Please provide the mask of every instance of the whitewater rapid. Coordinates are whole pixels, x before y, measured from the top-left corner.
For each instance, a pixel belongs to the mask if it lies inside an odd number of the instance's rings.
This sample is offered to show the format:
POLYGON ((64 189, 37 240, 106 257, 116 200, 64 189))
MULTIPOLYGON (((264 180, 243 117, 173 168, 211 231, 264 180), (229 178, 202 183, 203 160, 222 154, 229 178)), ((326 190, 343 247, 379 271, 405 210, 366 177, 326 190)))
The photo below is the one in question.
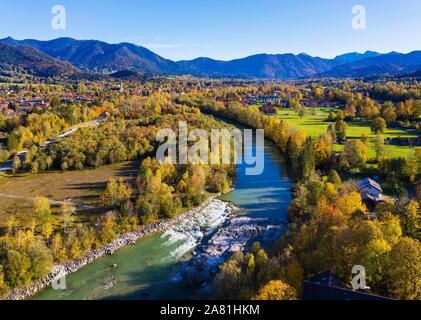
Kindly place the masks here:
POLYGON ((166 241, 161 245, 166 246, 178 245, 176 249, 169 254, 171 256, 163 259, 180 259, 189 252, 190 252, 200 244, 204 238, 214 233, 219 226, 223 225, 228 218, 232 211, 232 209, 228 203, 214 198, 201 212, 183 221, 164 232, 160 237, 166 241))

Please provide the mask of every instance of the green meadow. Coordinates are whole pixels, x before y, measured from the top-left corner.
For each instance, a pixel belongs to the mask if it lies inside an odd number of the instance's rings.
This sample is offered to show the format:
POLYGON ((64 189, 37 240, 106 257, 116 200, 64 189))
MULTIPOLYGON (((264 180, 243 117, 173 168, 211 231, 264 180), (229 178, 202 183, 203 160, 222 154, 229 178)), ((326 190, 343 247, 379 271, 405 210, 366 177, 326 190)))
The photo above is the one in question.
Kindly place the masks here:
MULTIPOLYGON (((287 108, 280 108, 277 117, 287 122, 292 126, 306 131, 311 137, 316 138, 320 135, 326 132, 330 123, 327 120, 329 113, 338 110, 330 108, 317 108, 314 115, 312 109, 308 108, 304 117, 300 118, 295 111, 287 108)), ((370 160, 375 158, 375 149, 374 151, 375 135, 371 132, 370 121, 366 120, 360 120, 356 119, 352 122, 348 122, 347 135, 348 139, 358 139, 364 136, 368 136, 369 156, 370 160)), ((390 145, 385 145, 386 154, 389 158, 406 157, 415 150, 415 148, 390 145)), ((388 128, 384 134, 385 141, 387 138, 408 137, 416 137, 417 134, 405 131, 407 130, 392 128, 388 128)), ((343 149, 343 145, 336 145, 335 149, 339 151, 343 149)))

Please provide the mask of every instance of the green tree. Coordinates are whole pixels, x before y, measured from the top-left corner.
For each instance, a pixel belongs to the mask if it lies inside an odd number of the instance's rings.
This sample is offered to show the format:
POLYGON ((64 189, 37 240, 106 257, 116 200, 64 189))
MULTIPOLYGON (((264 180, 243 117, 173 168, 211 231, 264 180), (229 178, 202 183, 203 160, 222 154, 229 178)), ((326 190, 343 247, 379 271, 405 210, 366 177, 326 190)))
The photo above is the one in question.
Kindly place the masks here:
POLYGON ((346 123, 343 118, 343 115, 338 116, 333 128, 337 139, 340 141, 344 141, 346 138, 347 127, 346 123))
POLYGON ((104 207, 108 207, 112 209, 121 209, 126 202, 130 200, 132 192, 131 188, 123 181, 120 177, 118 180, 112 179, 108 182, 106 189, 101 195, 100 198, 101 203, 104 207))
POLYGON ((6 297, 9 291, 9 289, 7 285, 5 280, 5 276, 3 271, 3 267, 4 266, 0 265, 0 299, 2 299, 6 297))
POLYGON ((61 102, 61 101, 59 97, 55 95, 55 96, 52 97, 50 101, 50 106, 54 109, 58 108, 60 106, 61 102))
POLYGON ((376 138, 375 144, 376 158, 377 161, 385 157, 385 143, 383 135, 381 133, 377 133, 376 138))
POLYGON ((336 170, 333 169, 329 171, 328 180, 328 181, 337 186, 341 185, 342 183, 341 177, 340 176, 336 170))
POLYGON ((10 153, 6 150, 4 150, 0 149, 0 162, 3 162, 8 160, 10 156, 10 153))
POLYGON ((63 243, 61 235, 59 233, 55 233, 52 239, 51 246, 51 250, 54 260, 55 261, 60 263, 64 262, 67 257, 66 253, 66 249, 63 243))
POLYGON ((300 177, 301 178, 307 179, 314 173, 316 161, 314 147, 313 142, 311 138, 307 138, 302 151, 301 152, 298 162, 300 166, 299 178, 300 177))
POLYGON ((421 285, 421 246, 420 242, 414 239, 406 237, 402 237, 392 249, 389 256, 389 267, 385 274, 386 274, 388 279, 390 292, 398 299, 420 299, 421 295, 419 289, 421 285))
POLYGON ((421 242, 421 211, 419 207, 419 203, 414 200, 410 200, 402 205, 402 202, 398 202, 397 206, 399 206, 398 211, 400 215, 401 224, 405 235, 419 240, 421 242))
POLYGON ((356 139, 358 140, 352 140, 347 142, 345 145, 344 153, 348 163, 351 167, 352 168, 360 168, 365 164, 368 159, 368 149, 366 145, 360 140, 356 139))
POLYGON ((7 252, 6 262, 5 267, 6 265, 6 278, 11 287, 16 287, 22 285, 28 284, 31 279, 31 276, 29 272, 31 266, 31 262, 29 257, 17 251, 12 249, 7 252))
POLYGON ((386 121, 382 118, 380 117, 378 117, 374 119, 371 124, 371 131, 375 134, 381 133, 382 134, 386 131, 387 125, 386 121))
POLYGON ((97 225, 98 225, 99 230, 101 239, 103 243, 109 243, 113 241, 116 237, 117 235, 115 231, 116 223, 116 216, 114 212, 107 212, 106 214, 100 217, 97 225))
POLYGON ((36 280, 40 279, 49 273, 52 269, 52 265, 53 259, 51 254, 44 241, 35 240, 30 246, 28 252, 28 256, 30 257, 31 263, 30 272, 32 280, 36 280))
POLYGON ((37 226, 36 228, 37 232, 41 233, 44 237, 48 239, 52 233, 53 229, 51 218, 51 207, 48 199, 44 197, 36 197, 34 203, 34 209, 37 219, 37 226))

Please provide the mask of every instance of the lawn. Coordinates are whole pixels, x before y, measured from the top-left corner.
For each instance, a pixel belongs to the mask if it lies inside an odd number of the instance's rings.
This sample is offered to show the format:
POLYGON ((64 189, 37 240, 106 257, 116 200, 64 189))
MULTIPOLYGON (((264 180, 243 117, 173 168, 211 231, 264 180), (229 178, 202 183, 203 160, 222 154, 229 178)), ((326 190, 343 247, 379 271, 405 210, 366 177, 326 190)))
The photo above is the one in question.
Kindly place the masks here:
MULTIPOLYGON (((312 114, 312 110, 309 110, 306 115, 302 118, 299 117, 294 110, 288 109, 280 109, 278 117, 283 120, 287 121, 291 125, 304 130, 311 136, 315 138, 326 132, 330 123, 326 121, 329 113, 336 109, 326 108, 318 108, 315 115, 312 114)), ((369 156, 372 160, 375 156, 375 151, 373 147, 375 136, 371 131, 370 126, 370 121, 364 120, 355 120, 352 122, 347 123, 348 127, 347 134, 348 138, 352 139, 356 138, 360 138, 364 135, 368 136, 369 140, 369 156)), ((388 157, 406 157, 415 148, 386 145, 386 153, 388 157)), ((415 137, 417 136, 402 129, 388 128, 384 135, 385 139, 389 138, 404 137, 415 137)), ((337 150, 342 150, 343 146, 338 145, 334 148, 337 150)))
MULTIPOLYGON (((91 216, 102 212, 98 207, 98 200, 99 196, 105 188, 106 184, 111 177, 119 177, 126 178, 138 172, 138 166, 136 162, 126 162, 120 164, 105 166, 95 169, 89 169, 78 171, 72 171, 62 172, 58 171, 36 174, 24 174, 15 176, 1 177, 0 184, 0 193, 6 196, 0 196, 0 226, 4 226, 5 221, 12 215, 19 219, 19 222, 23 222, 32 215, 33 197, 42 196, 46 197, 51 200, 60 201, 69 201, 78 208, 77 213, 77 217, 78 221, 83 221, 87 219, 91 216), (26 197, 28 198, 14 199, 7 196, 13 196, 26 197)), ((53 213, 55 213, 55 219, 59 220, 58 213, 60 208, 59 204, 53 206, 53 213)))

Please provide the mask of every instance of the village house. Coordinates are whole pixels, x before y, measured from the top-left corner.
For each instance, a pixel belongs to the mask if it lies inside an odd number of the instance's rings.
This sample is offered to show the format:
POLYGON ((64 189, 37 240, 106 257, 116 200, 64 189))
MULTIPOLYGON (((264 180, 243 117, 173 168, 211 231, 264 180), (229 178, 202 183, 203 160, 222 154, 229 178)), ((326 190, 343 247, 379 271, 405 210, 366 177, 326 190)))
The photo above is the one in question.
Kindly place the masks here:
POLYGON ((361 196, 361 197, 363 201, 369 201, 376 204, 377 203, 381 202, 384 200, 382 195, 383 191, 380 185, 375 181, 369 178, 367 178, 360 181, 359 180, 358 186, 361 196))
POLYGON ((279 101, 279 97, 277 96, 263 96, 259 97, 259 102, 262 103, 270 103, 272 102, 277 103, 279 101))

